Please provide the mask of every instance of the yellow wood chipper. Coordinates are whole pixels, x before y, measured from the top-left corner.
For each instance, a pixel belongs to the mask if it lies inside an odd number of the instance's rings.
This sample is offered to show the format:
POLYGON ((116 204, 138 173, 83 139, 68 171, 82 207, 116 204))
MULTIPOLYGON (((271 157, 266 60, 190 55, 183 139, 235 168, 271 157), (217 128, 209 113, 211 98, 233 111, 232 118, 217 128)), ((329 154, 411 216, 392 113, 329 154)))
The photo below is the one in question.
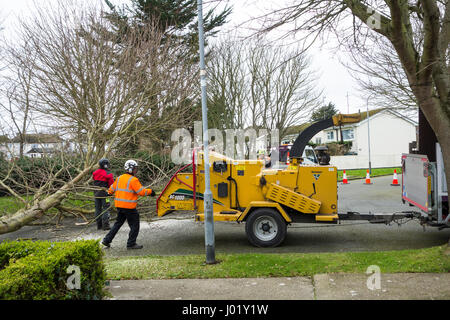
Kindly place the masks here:
MULTIPOLYGON (((337 204, 337 167, 328 165, 303 165, 301 156, 308 141, 318 132, 328 127, 360 121, 360 116, 356 115, 338 115, 330 119, 317 122, 302 132, 297 138, 290 151, 290 165, 282 169, 265 169, 264 160, 235 160, 214 152, 210 152, 210 179, 213 198, 213 213, 214 221, 222 221, 245 222, 245 228, 249 243, 261 247, 273 247, 282 243, 286 235, 288 224, 300 222, 337 223, 339 219, 337 204)), ((196 221, 204 221, 203 191, 205 190, 205 161, 203 152, 194 153, 192 163, 180 169, 171 179, 157 200, 157 215, 162 216, 177 210, 196 211, 196 221), (192 172, 186 173, 182 171, 192 165, 192 172)), ((347 214, 346 219, 357 216, 347 214)))

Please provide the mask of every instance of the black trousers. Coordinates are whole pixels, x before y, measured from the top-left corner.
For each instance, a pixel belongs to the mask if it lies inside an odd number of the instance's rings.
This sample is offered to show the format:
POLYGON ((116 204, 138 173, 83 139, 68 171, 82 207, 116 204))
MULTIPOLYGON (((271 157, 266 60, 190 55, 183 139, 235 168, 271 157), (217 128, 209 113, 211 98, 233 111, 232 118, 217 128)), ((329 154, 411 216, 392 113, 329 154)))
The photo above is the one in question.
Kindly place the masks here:
POLYGON ((103 242, 108 244, 111 243, 117 233, 126 220, 130 228, 129 237, 128 236, 127 247, 135 246, 136 240, 139 233, 140 222, 138 210, 134 209, 129 209, 117 208, 118 211, 117 220, 103 240, 103 242))
POLYGON ((106 200, 106 193, 102 194, 96 194, 95 201, 95 215, 98 229, 99 228, 109 226, 109 221, 110 217, 109 210, 110 205, 109 204, 106 200), (98 218, 97 218, 100 214, 102 216, 98 218))

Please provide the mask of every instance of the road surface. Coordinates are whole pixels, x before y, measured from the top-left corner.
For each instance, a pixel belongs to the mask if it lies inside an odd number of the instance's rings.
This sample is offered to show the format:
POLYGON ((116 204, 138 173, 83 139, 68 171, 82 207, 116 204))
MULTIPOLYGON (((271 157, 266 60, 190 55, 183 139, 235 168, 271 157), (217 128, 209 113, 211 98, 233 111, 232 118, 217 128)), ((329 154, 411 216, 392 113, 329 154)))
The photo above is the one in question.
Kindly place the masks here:
MULTIPOLYGON (((345 221, 340 225, 318 224, 294 224, 288 228, 288 233, 285 241, 281 246, 274 248, 255 248, 248 243, 245 233, 244 224, 219 222, 215 224, 215 239, 216 253, 288 253, 364 251, 415 249, 446 244, 449 240, 450 234, 450 229, 440 230, 436 228, 428 227, 424 230, 417 221, 411 221, 400 226, 393 224, 389 226, 377 224, 372 224, 362 221, 345 221)), ((105 250, 107 256, 142 255, 171 255, 204 254, 205 250, 204 239, 204 223, 194 222, 192 218, 182 219, 169 219, 170 215, 164 220, 158 220, 150 222, 141 222, 141 226, 138 243, 144 245, 144 250, 126 250, 126 241, 129 229, 125 223, 112 243, 111 249, 105 250)), ((374 212, 397 212, 415 209, 401 203, 401 187, 390 186, 392 176, 373 178, 373 185, 364 185, 362 180, 352 180, 349 185, 339 184, 338 194, 339 198, 338 203, 339 212, 356 211, 363 213, 374 212)), ((46 227, 26 227, 16 232, 0 236, 0 240, 5 239, 25 238, 59 240, 88 239, 101 239, 107 232, 97 231, 95 226, 75 226, 73 220, 63 228, 57 229, 46 227)))

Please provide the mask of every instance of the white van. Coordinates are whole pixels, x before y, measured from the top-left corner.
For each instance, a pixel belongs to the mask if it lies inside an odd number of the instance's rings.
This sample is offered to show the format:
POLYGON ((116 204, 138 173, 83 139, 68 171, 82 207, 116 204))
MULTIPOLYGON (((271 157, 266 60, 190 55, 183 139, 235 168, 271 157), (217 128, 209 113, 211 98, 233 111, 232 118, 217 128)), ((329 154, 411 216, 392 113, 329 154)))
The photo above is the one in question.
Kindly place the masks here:
MULTIPOLYGON (((271 167, 269 168, 279 169, 277 168, 282 169, 287 167, 287 157, 288 153, 292 147, 292 144, 288 144, 284 145, 279 146, 279 164, 276 166, 271 166, 271 164, 266 164, 266 168, 271 167)), ((304 150, 302 156, 303 160, 304 160, 302 164, 311 165, 319 165, 319 162, 317 158, 316 154, 314 150, 311 146, 307 145, 304 150)))

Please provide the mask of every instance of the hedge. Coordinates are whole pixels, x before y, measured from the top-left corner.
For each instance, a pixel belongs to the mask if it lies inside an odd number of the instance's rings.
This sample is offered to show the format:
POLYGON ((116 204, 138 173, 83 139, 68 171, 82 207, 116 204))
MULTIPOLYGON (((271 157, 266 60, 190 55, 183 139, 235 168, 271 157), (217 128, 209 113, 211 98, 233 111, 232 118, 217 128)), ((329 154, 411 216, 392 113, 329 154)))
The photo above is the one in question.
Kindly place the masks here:
POLYGON ((74 299, 79 300, 102 299, 105 293, 104 286, 106 275, 103 260, 103 252, 100 247, 98 240, 81 240, 72 242, 28 241, 5 241, 0 244, 0 299, 7 300, 59 300, 74 299), (67 272, 67 268, 72 265, 78 266, 80 270, 80 289, 68 289, 67 282, 71 274, 67 272))

